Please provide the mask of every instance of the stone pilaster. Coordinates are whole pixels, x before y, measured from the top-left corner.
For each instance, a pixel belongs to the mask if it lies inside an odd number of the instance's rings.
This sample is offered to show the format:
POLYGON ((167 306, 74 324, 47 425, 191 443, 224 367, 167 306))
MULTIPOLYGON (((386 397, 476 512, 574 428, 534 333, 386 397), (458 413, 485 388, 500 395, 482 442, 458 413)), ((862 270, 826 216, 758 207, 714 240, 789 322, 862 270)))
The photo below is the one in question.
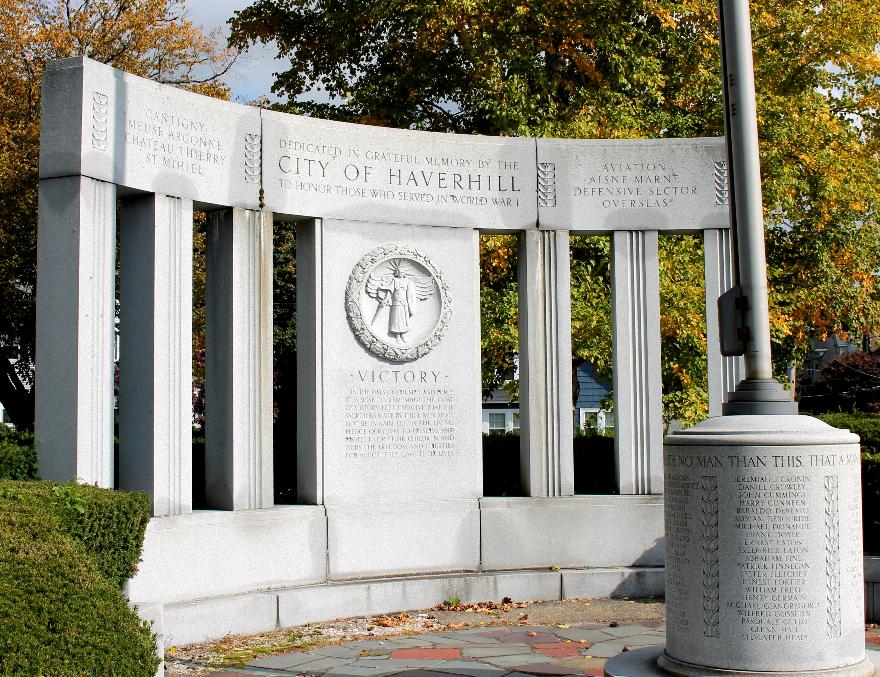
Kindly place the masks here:
POLYGON ((36 339, 36 435, 41 478, 62 481, 78 478, 87 483, 113 487, 113 376, 115 347, 114 318, 116 185, 83 177, 65 177, 40 181, 36 339))
POLYGON ((124 203, 120 228, 120 488, 147 491, 153 496, 153 511, 156 516, 184 514, 192 509, 192 201, 159 194, 130 198, 124 203))
POLYGON ((734 269, 735 263, 730 229, 706 229, 704 233, 704 267, 705 273, 708 371, 709 416, 720 416, 722 412, 722 404, 727 401, 727 395, 734 390, 737 384, 743 377, 743 357, 725 357, 720 354, 720 342, 718 318, 718 298, 734 285, 734 269))
POLYGON ((619 488, 621 494, 642 494, 663 493, 662 441, 662 397, 659 296, 658 237, 657 231, 615 231, 613 235, 612 272, 613 368, 615 443, 619 488))
POLYGON ((206 287, 206 499, 209 507, 238 510, 271 507, 273 501, 272 432, 272 214, 240 209, 211 212, 208 217, 206 287))
POLYGON ((520 233, 518 270, 519 300, 521 463, 522 486, 527 495, 540 497, 573 495, 574 491, 573 450, 573 421, 570 282, 569 277, 569 235, 567 231, 532 231, 520 233))

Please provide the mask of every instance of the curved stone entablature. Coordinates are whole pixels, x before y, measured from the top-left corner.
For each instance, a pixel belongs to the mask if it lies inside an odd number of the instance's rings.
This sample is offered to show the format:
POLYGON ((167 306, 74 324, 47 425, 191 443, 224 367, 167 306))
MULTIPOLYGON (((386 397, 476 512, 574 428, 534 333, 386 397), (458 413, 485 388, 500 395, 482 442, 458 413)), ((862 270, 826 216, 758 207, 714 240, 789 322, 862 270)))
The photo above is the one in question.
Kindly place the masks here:
POLYGON ((605 232, 621 229, 692 230, 727 227, 727 178, 725 146, 722 138, 634 140, 567 140, 456 135, 340 123, 263 110, 206 97, 134 76, 82 57, 49 63, 44 80, 40 177, 82 175, 134 189, 193 199, 199 205, 223 205, 265 210, 293 218, 341 218, 365 221, 504 230, 536 228, 605 232))

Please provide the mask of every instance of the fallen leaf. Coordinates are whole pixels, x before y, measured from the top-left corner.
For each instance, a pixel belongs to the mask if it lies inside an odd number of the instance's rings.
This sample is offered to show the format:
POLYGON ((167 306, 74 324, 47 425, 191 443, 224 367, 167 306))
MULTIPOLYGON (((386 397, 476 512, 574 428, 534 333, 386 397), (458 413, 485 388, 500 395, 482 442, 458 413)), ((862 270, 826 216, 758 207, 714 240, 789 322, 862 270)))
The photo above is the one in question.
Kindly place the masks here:
POLYGON ((562 629, 566 629, 570 627, 570 625, 568 624, 559 624, 556 626, 562 629))

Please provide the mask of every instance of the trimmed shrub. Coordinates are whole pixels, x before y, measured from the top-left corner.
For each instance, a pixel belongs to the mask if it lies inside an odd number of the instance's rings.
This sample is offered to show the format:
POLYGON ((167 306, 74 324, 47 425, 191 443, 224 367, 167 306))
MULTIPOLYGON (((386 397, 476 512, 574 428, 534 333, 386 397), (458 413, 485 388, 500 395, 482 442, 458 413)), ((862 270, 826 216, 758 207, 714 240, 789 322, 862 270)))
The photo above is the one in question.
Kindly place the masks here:
POLYGON ((828 413, 815 416, 836 428, 848 429, 860 436, 862 453, 880 454, 880 415, 857 412, 850 413, 828 413))
POLYGON ((614 438, 597 433, 590 434, 576 434, 573 441, 574 467, 574 490, 576 494, 617 494, 616 466, 614 451, 614 438))
MULTIPOLYGON (((596 433, 575 434, 574 441, 574 490, 576 494, 618 494, 615 470, 614 438, 596 433)), ((484 496, 523 496, 520 474, 520 436, 518 432, 509 432, 501 434, 483 434, 483 462, 484 496)))
POLYGON ((100 573, 121 589, 127 580, 136 572, 146 527, 150 516, 150 499, 146 493, 119 492, 71 482, 63 484, 48 482, 0 482, 4 505, 18 504, 20 509, 39 514, 47 513, 52 515, 63 533, 77 541, 92 558, 100 573))
POLYGON ((65 533, 51 505, 21 498, 27 491, 0 482, 0 675, 40 675, 46 677, 79 677, 83 675, 101 675, 125 677, 152 677, 159 663, 152 633, 130 608, 117 585, 103 576, 82 545, 65 533))
POLYGON ((30 433, 15 431, 0 423, 0 479, 21 480, 31 480, 38 479, 37 457, 33 437, 30 433))
POLYGON ((854 412, 852 413, 831 413, 819 415, 816 417, 837 428, 848 429, 861 437, 861 471, 864 549, 866 553, 880 553, 880 415, 854 412))
POLYGON ((483 471, 483 496, 523 496, 520 474, 520 436, 518 432, 508 432, 499 434, 483 434, 482 439, 483 471))

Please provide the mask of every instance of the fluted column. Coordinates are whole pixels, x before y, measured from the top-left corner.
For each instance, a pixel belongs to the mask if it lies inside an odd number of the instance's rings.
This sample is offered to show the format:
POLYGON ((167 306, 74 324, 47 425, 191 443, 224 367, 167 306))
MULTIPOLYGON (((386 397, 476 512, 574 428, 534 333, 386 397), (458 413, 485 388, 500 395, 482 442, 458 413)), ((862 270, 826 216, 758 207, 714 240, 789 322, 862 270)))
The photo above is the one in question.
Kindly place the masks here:
POLYGON ((114 321, 116 185, 78 176, 40 180, 39 196, 38 279, 37 283, 35 430, 41 478, 62 481, 77 478, 87 483, 113 487, 113 375, 115 346, 114 321))
POLYGON ((270 507, 273 503, 272 422, 272 214, 241 209, 211 212, 208 217, 206 308, 206 358, 205 377, 206 399, 206 498, 209 507, 239 510, 270 507))
POLYGON ((123 206, 120 230, 120 488, 147 491, 153 496, 153 511, 156 516, 184 514, 192 509, 192 201, 159 194, 130 198, 123 206))
POLYGON ((663 492, 662 441, 662 389, 659 298, 658 235, 657 231, 616 231, 613 235, 612 275, 613 365, 615 444, 619 489, 621 494, 654 494, 663 492))
POLYGON ((564 496, 574 494, 573 449, 573 421, 570 282, 569 275, 569 235, 567 231, 531 231, 520 233, 518 272, 519 298, 521 479, 523 489, 528 496, 564 496))
POLYGON ((718 298, 734 285, 734 260, 730 229, 709 229, 704 231, 704 267, 706 298, 709 417, 722 415, 722 404, 727 401, 728 393, 732 392, 744 375, 743 358, 739 356, 722 356, 720 352, 720 340, 718 320, 718 298))

